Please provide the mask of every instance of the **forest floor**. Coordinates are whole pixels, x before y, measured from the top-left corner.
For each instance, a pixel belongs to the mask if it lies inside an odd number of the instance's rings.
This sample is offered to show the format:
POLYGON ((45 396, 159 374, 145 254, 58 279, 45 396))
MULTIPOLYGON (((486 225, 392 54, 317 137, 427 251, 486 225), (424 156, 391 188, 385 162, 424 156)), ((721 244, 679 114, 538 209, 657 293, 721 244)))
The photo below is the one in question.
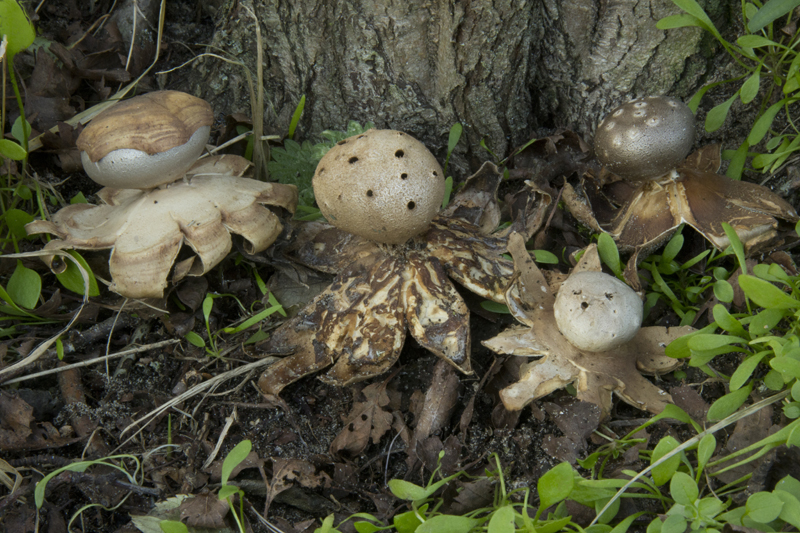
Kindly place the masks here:
MULTIPOLYGON (((491 312, 469 291, 458 288, 470 309, 472 375, 461 375, 408 337, 398 363, 389 373, 348 387, 329 386, 309 375, 284 389, 280 399, 266 400, 256 387, 258 368, 241 372, 242 367, 266 359, 246 338, 260 328, 268 333, 285 319, 276 314, 249 331, 229 335, 218 333, 252 309, 268 305, 254 272, 270 286, 286 282, 270 264, 237 259, 235 253, 203 278, 190 278, 160 301, 130 302, 105 289, 82 307, 82 297, 61 288, 41 261, 24 262, 45 278, 38 323, 18 324, 0 345, 0 369, 9 366, 59 331, 80 308, 80 316, 62 338, 63 354, 54 347, 22 372, 4 376, 0 397, 0 449, 5 479, 20 475, 18 485, 0 486, 0 519, 6 531, 64 532, 73 517, 72 532, 137 532, 130 518, 156 512, 155 505, 181 495, 195 495, 179 507, 181 519, 190 526, 234 530, 229 511, 216 497, 225 456, 241 441, 250 440, 253 449, 229 480, 244 490, 249 531, 269 531, 262 517, 284 533, 312 532, 331 513, 336 523, 364 511, 387 523, 408 505, 389 491, 387 481, 400 478, 424 486, 436 470, 436 480, 463 471, 467 472, 441 490, 442 512, 460 514, 493 504, 498 477, 484 476, 501 466, 508 490, 531 486, 554 465, 582 458, 647 421, 651 415, 618 401, 602 424, 597 406, 576 400, 567 390, 556 392, 516 413, 504 409, 497 392, 517 379, 522 358, 496 355, 480 344, 515 323, 510 315, 491 312), (43 476, 74 462, 109 458, 82 472, 65 471, 49 480, 38 512, 33 490, 43 476), (186 341, 188 331, 197 332, 214 352, 186 341), (202 305, 207 294, 217 295, 207 318, 202 305), (110 358, 89 365, 58 369, 111 354, 110 358)), ((112 24, 99 33, 86 33, 94 18, 73 2, 45 2, 36 24, 48 49, 18 57, 19 69, 25 82, 26 112, 38 133, 101 101, 132 78, 125 70, 128 51, 112 24)), ((83 175, 74 142, 78 131, 66 126, 45 139, 44 148, 30 156, 29 167, 39 181, 67 202, 80 192, 91 202, 99 187, 83 175)), ((167 24, 159 71, 179 65, 203 47, 184 44, 208 42, 214 25, 210 13, 169 1, 167 24)), ((702 424, 710 404, 727 392, 723 383, 694 368, 652 378, 683 410, 702 424)), ((692 434, 683 423, 666 419, 639 433, 642 442, 613 458, 605 468, 606 478, 648 466, 639 452, 668 434, 682 442, 692 434)), ((721 453, 738 449, 780 429, 787 421, 778 410, 766 409, 717 435, 721 453)), ((765 488, 798 469, 794 449, 781 448, 744 467, 737 475, 751 475, 748 494, 765 488)), ((564 211, 557 208, 540 246, 551 251, 577 249, 590 243, 590 236, 564 211)), ((653 308, 646 324, 674 327, 680 320, 668 305, 653 308)), ((717 372, 731 376, 742 357, 734 353, 714 360, 717 372)), ((523 187, 526 173, 515 171, 499 192, 502 199, 523 187)), ((594 509, 568 504, 574 523, 587 525, 594 516, 594 509)), ((698 254, 709 245, 687 228, 686 254, 698 254)), ((131 58, 134 72, 146 66, 152 50, 136 49, 131 58)), ((103 278, 107 253, 86 254, 90 265, 103 278)), ((621 516, 649 508, 639 500, 626 500, 621 516)), ((148 75, 139 84, 141 92, 159 88, 157 76, 148 75)), ((230 135, 225 118, 213 130, 218 140, 230 135)), ((0 262, 0 277, 10 277, 15 262, 0 262)), ((22 252, 41 248, 39 238, 21 243, 22 252)), ((323 288, 332 278, 321 275, 308 285, 323 288)), ((707 325, 709 314, 698 313, 696 327, 707 325)), ((301 305, 282 302, 290 315, 301 305)))

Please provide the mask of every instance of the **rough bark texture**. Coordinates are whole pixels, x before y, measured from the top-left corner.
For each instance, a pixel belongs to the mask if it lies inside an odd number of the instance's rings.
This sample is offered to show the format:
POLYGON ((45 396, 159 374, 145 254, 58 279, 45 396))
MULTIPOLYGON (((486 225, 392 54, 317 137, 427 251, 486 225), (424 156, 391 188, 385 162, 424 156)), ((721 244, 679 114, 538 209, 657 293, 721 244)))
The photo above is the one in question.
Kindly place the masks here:
MULTIPOLYGON (((442 0, 355 0, 350 2, 254 0, 232 0, 221 10, 213 46, 243 61, 255 73, 256 41, 251 8, 260 22, 264 49, 265 131, 284 135, 301 95, 308 97, 300 131, 307 138, 315 138, 324 129, 344 129, 350 119, 407 131, 429 146, 437 156, 443 157, 450 127, 457 121, 465 126, 465 135, 454 163, 463 170, 490 156, 479 145, 481 138, 500 157, 547 128, 568 127, 589 134, 606 110, 628 99, 647 94, 691 95, 708 71, 710 60, 698 53, 702 36, 699 29, 660 31, 654 26, 659 18, 679 12, 670 0, 499 0, 494 2, 442 0)), ((249 112, 249 93, 240 67, 209 59, 198 66, 182 87, 212 102, 217 112, 249 112)))
POLYGON ((590 0, 544 0, 540 24, 544 26, 543 40, 535 51, 537 71, 533 88, 537 105, 536 116, 540 121, 559 127, 569 127, 581 132, 592 131, 608 110, 632 98, 648 95, 674 94, 684 96, 693 92, 700 76, 707 72, 706 60, 696 55, 702 35, 699 29, 687 28, 664 31, 655 28, 659 19, 680 12, 670 0, 615 0, 598 2, 590 0))

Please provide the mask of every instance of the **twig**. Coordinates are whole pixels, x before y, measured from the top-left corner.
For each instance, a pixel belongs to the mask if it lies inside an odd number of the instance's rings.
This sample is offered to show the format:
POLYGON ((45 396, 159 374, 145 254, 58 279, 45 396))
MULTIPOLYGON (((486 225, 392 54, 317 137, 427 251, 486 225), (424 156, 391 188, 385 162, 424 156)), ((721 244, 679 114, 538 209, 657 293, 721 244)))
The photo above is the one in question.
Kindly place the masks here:
POLYGON ((158 498, 162 495, 161 491, 158 489, 144 487, 127 482, 120 479, 114 480, 114 484, 118 486, 126 489, 130 491, 148 495, 158 498))
POLYGON ((228 433, 234 422, 238 421, 238 416, 236 407, 234 407, 230 416, 226 417, 224 426, 222 430, 215 446, 211 453, 203 465, 202 470, 208 469, 211 464, 215 459, 228 433))
MULTIPOLYGON (((128 301, 128 298, 126 297, 118 310, 115 315, 114 320, 111 326, 111 330, 107 338, 105 353, 107 356, 110 351, 110 346, 114 330, 115 327, 125 305, 128 301)), ((109 373, 108 358, 105 365, 106 377, 109 377, 109 373)), ((134 35, 135 33, 135 27, 134 29, 134 35)), ((134 20, 135 23, 135 17, 134 20)))
POLYGON ((257 369, 268 366, 279 360, 277 357, 266 357, 260 360, 246 364, 214 377, 205 382, 199 384, 166 402, 157 408, 129 424, 120 434, 121 437, 137 426, 141 426, 138 430, 124 441, 120 443, 116 450, 118 450, 143 431, 147 423, 166 411, 196 395, 200 394, 208 389, 212 390, 228 380, 257 369))
POLYGON ((3 382, 4 385, 16 383, 44 376, 69 370, 88 366, 111 359, 117 358, 136 353, 148 351, 170 345, 180 343, 180 339, 172 339, 125 350, 115 353, 68 365, 39 372, 16 378, 3 382))

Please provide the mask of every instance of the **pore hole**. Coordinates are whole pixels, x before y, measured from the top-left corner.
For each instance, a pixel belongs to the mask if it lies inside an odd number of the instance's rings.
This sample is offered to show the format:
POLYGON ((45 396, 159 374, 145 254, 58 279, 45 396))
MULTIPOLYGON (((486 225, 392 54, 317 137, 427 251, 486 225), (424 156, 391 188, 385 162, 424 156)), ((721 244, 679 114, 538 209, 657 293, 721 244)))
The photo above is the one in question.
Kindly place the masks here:
POLYGON ((581 308, 583 309, 587 309, 589 306, 590 305, 586 302, 582 302, 581 304, 581 308))
POLYGON ((366 194, 368 197, 372 197, 374 193, 373 192, 371 189, 369 190, 367 190, 366 194))
POLYGON ((395 157, 400 158, 404 157, 404 151, 402 150, 397 150, 395 153, 395 157))
POLYGON ((353 164, 357 162, 358 160, 358 158, 354 156, 347 161, 351 164, 353 164))
POLYGON ((342 140, 338 142, 337 141, 337 145, 343 145, 347 143, 349 141, 345 140, 342 140))
POLYGON ((414 201, 410 201, 407 205, 407 206, 409 210, 413 210, 415 207, 415 203, 414 201))
POLYGON ((400 178, 404 180, 407 179, 408 175, 407 173, 402 173, 400 176, 400 178))

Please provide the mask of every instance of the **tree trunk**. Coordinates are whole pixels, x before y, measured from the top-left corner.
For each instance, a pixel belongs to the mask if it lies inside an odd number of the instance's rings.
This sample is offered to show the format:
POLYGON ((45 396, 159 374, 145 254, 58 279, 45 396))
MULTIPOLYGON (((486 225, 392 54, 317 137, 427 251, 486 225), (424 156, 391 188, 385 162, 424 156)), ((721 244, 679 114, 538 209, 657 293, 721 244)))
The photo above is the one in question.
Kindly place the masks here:
MULTIPOLYGON (((670 0, 499 0, 495 2, 442 0, 354 0, 349 2, 253 0, 232 0, 222 10, 213 45, 244 62, 255 73, 256 41, 252 11, 258 19, 264 44, 265 132, 284 134, 302 94, 306 94, 306 106, 299 130, 302 137, 315 139, 324 129, 345 129, 349 120, 374 122, 377 127, 404 130, 422 141, 443 158, 450 128, 456 122, 462 123, 465 134, 452 163, 463 172, 492 156, 480 147, 481 138, 499 158, 548 128, 567 127, 588 135, 605 112, 617 104, 638 96, 667 93, 684 98, 697 89, 711 61, 697 54, 702 35, 700 29, 657 30, 656 20, 679 11, 670 0)), ((184 87, 211 102, 217 112, 250 112, 249 93, 241 67, 209 58, 199 65, 184 87)))

